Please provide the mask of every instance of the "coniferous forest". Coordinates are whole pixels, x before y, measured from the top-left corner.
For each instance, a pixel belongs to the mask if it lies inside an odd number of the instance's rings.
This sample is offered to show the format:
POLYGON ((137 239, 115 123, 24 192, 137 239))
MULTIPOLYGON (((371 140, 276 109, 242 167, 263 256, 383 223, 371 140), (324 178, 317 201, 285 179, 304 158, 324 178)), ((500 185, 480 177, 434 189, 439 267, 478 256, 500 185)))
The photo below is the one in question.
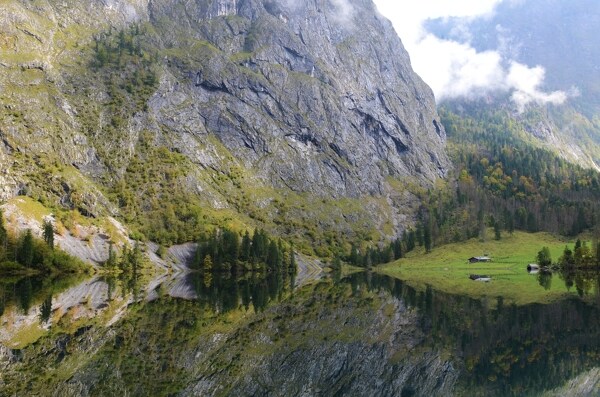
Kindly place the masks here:
POLYGON ((200 239, 192 267, 207 273, 228 273, 239 274, 245 271, 290 272, 296 272, 296 261, 293 246, 282 241, 271 237, 262 229, 256 229, 251 236, 247 230, 242 236, 236 232, 225 228, 216 230, 200 239))
POLYGON ((453 181, 444 188, 428 192, 420 213, 420 227, 432 236, 435 245, 466 240, 474 237, 499 239, 504 232, 511 233, 515 230, 531 232, 545 231, 566 236, 575 236, 585 231, 594 231, 598 225, 600 210, 600 183, 598 173, 590 169, 586 169, 563 160, 558 154, 535 146, 528 142, 523 127, 502 112, 483 112, 475 117, 459 115, 448 108, 441 107, 440 113, 448 135, 448 146, 455 167, 453 181), (485 236, 487 228, 494 228, 494 236, 485 236))

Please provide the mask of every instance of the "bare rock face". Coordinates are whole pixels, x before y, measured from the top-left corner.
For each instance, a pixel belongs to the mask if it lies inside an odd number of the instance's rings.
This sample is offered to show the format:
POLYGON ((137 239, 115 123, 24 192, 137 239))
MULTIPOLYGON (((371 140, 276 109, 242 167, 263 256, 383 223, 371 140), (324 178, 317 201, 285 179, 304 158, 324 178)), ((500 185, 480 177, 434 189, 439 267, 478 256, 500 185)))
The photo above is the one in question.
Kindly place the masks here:
POLYGON ((165 15, 177 24, 165 38, 165 46, 181 47, 186 45, 181 25, 207 43, 186 50, 195 63, 176 55, 168 60, 172 79, 164 82, 151 102, 151 111, 158 126, 182 135, 189 133, 198 136, 213 134, 248 167, 254 167, 270 184, 320 196, 357 197, 366 194, 382 194, 385 176, 411 176, 423 184, 445 175, 449 162, 444 151, 445 133, 439 121, 432 92, 411 69, 409 57, 389 22, 379 15, 370 1, 345 2, 341 1, 199 1, 180 4, 165 1, 151 3, 149 15, 157 21, 165 15))
MULTIPOLYGON (((418 204, 415 197, 398 187, 407 184, 429 188, 437 178, 443 178, 450 166, 445 150, 445 132, 437 115, 432 92, 411 69, 409 57, 389 22, 379 14, 370 0, 191 0, 87 0, 68 4, 52 0, 38 4, 9 0, 0 19, 0 161, 0 201, 25 192, 93 216, 118 215, 117 203, 103 196, 106 186, 114 186, 129 164, 144 136, 154 140, 148 145, 160 145, 191 160, 183 181, 177 181, 192 195, 216 209, 230 208, 243 213, 244 208, 228 203, 228 195, 207 171, 229 175, 232 164, 266 193, 247 198, 268 217, 277 211, 267 207, 273 199, 270 194, 298 193, 306 201, 371 198, 361 216, 369 218, 369 227, 382 231, 387 222, 387 234, 397 234, 407 225, 418 204), (104 82, 93 80, 93 47, 100 36, 128 29, 134 24, 145 26, 144 51, 152 53, 159 83, 138 107, 115 124, 110 91, 104 82), (105 134, 105 125, 116 124, 112 135, 105 134)), ((314 225, 350 223, 356 212, 340 206, 329 219, 317 218, 314 225)), ((109 73, 118 76, 127 66, 109 73)))

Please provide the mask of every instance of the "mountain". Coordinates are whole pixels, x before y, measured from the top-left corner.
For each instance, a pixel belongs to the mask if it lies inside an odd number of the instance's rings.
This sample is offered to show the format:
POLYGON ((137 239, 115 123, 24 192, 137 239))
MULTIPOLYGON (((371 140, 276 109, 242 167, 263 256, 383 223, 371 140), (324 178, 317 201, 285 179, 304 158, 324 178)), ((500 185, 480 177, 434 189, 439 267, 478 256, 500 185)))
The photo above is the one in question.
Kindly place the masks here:
MULTIPOLYGON (((512 120, 528 131, 531 143, 553 151, 569 161, 589 168, 600 169, 600 76, 599 72, 600 46, 596 38, 596 32, 600 22, 600 4, 592 0, 567 1, 563 0, 525 0, 500 2, 490 17, 475 19, 450 18, 429 21, 426 28, 439 37, 464 42, 466 33, 467 41, 478 51, 497 51, 507 60, 514 60, 531 67, 542 66, 545 72, 544 89, 548 91, 561 90, 570 94, 564 105, 529 105, 524 112, 518 112, 505 95, 487 98, 491 109, 503 108, 512 120)), ((461 105, 462 100, 450 100, 450 106, 461 105)))
POLYGON ((379 15, 371 1, 316 0, 312 1, 230 0, 115 0, 67 2, 10 0, 4 3, 0 23, 0 158, 0 201, 25 193, 53 209, 65 224, 72 209, 93 220, 112 215, 126 221, 135 236, 145 237, 165 245, 193 240, 207 227, 216 225, 233 227, 260 226, 304 242, 304 248, 341 245, 344 238, 368 239, 397 234, 413 221, 418 204, 417 195, 446 175, 451 166, 445 151, 445 131, 440 122, 431 90, 412 70, 408 55, 389 22, 379 15))

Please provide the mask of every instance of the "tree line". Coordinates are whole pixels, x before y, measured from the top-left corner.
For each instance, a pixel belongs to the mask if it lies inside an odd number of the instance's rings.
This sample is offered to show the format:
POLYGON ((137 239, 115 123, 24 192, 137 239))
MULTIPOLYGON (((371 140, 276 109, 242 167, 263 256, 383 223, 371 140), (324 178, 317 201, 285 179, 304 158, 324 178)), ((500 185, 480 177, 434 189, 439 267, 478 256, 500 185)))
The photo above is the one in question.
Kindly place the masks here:
POLYGON ((108 259, 104 263, 104 268, 115 272, 115 270, 126 273, 131 273, 135 274, 144 267, 146 263, 139 240, 136 241, 132 248, 125 244, 120 255, 117 253, 112 242, 109 245, 108 259))
POLYGON ((512 233, 515 229, 530 232, 544 231, 563 235, 574 236, 598 226, 600 210, 600 173, 566 162, 555 153, 534 146, 528 142, 523 127, 501 111, 495 112, 482 112, 473 117, 464 115, 446 107, 439 110, 443 123, 447 130, 449 151, 455 167, 454 180, 445 189, 431 190, 422 197, 423 203, 419 216, 420 221, 429 228, 434 245, 465 240, 476 237, 483 239, 492 237, 485 235, 490 227, 494 230, 493 238, 500 239, 503 232, 512 233))
POLYGON ((241 237, 239 233, 226 228, 213 230, 208 236, 204 236, 199 240, 192 267, 207 273, 222 273, 229 272, 235 274, 239 274, 245 271, 288 272, 296 272, 296 259, 293 245, 285 243, 280 239, 271 238, 263 229, 256 229, 251 236, 248 230, 241 237))
POLYGON ((394 261, 404 257, 406 253, 413 251, 417 247, 423 247, 426 252, 430 252, 433 247, 431 228, 425 223, 421 222, 417 222, 416 227, 407 229, 403 232, 402 236, 391 241, 387 244, 371 246, 364 248, 363 253, 357 244, 352 244, 349 252, 345 255, 338 255, 334 257, 331 263, 332 269, 337 270, 341 268, 342 258, 347 263, 353 266, 369 268, 369 267, 394 261))
POLYGON ((582 241, 578 238, 572 250, 568 245, 566 245, 561 256, 558 258, 557 262, 553 262, 550 252, 549 247, 543 247, 538 253, 536 257, 537 263, 539 266, 546 267, 554 266, 565 270, 586 269, 600 269, 600 242, 597 241, 592 247, 586 241, 582 241))

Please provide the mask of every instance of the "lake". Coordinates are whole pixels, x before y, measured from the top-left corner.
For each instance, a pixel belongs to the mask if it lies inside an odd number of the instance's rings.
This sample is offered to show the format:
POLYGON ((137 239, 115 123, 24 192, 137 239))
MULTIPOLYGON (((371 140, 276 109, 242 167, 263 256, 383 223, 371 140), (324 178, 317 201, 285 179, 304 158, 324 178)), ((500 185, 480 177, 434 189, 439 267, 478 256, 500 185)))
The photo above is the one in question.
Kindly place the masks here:
MULTIPOLYGON (((200 396, 215 395, 252 396, 600 396, 600 316, 599 279, 597 274, 551 276, 574 294, 547 304, 516 305, 502 297, 476 298, 439 292, 433 286, 414 287, 410 283, 369 271, 298 282, 289 274, 261 276, 250 274, 240 278, 203 277, 197 273, 122 278, 66 279, 48 280, 34 279, 6 280, 0 284, 0 395, 83 396, 200 396)), ((539 289, 549 282, 540 277, 539 289)))

